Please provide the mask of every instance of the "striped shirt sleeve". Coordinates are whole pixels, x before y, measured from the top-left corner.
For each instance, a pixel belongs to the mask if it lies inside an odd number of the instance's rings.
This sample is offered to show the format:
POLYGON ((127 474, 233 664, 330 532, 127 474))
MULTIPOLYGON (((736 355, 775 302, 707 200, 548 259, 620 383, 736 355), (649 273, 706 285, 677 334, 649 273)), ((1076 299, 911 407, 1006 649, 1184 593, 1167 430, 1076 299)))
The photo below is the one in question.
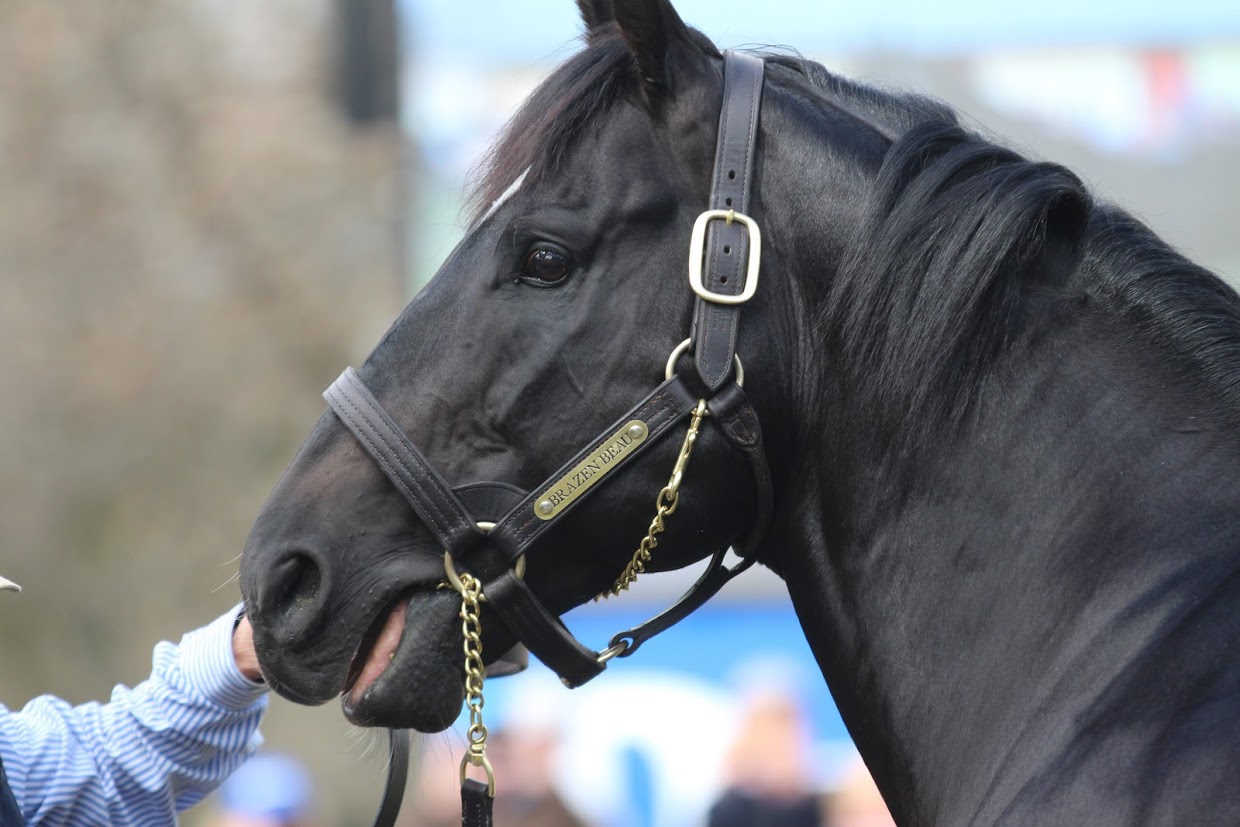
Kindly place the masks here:
POLYGON ((209 625, 185 635, 179 645, 161 641, 154 649, 152 676, 132 688, 116 685, 107 704, 93 702, 74 707, 54 696, 37 697, 16 713, 0 705, 0 754, 12 790, 29 827, 83 827, 90 824, 117 827, 159 827, 177 824, 176 815, 206 796, 262 744, 258 725, 267 704, 266 688, 243 677, 235 663, 230 644, 239 606, 209 625))

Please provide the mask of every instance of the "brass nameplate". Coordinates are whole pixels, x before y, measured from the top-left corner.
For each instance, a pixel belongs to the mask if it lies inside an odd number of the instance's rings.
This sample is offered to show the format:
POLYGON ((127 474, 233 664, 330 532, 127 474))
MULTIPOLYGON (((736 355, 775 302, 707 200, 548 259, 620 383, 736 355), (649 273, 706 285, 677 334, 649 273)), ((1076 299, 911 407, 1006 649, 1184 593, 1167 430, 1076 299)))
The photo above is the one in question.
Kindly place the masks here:
POLYGON ((534 501, 534 513, 540 519, 549 520, 558 514, 589 488, 598 482, 626 456, 645 440, 649 432, 647 425, 639 420, 632 420, 601 444, 599 448, 571 470, 534 501))

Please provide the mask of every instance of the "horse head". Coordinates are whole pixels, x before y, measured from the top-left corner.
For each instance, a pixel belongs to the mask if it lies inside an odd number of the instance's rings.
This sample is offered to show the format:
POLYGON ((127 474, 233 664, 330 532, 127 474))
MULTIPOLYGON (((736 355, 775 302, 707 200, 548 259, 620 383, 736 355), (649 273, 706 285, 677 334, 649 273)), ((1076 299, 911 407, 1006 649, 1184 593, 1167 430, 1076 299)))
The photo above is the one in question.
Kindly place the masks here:
MULTIPOLYGON (((696 398, 714 395, 693 369, 691 352, 668 361, 694 325, 695 297, 686 277, 686 255, 696 220, 710 201, 717 126, 724 93, 723 57, 704 37, 681 22, 669 3, 649 2, 619 4, 579 3, 588 30, 586 47, 556 70, 522 107, 493 151, 472 228, 349 381, 366 390, 430 466, 478 520, 497 521, 525 496, 534 497, 527 523, 557 513, 524 555, 524 585, 553 617, 616 587, 657 510, 656 500, 680 455, 696 398), (622 417, 671 375, 680 376, 675 403, 655 397, 636 426, 622 417), (622 454, 633 438, 651 443, 615 470, 597 468, 622 454), (597 442, 576 467, 569 462, 591 439, 597 442), (568 496, 586 483, 596 489, 580 499, 568 496)), ((456 719, 463 695, 458 593, 444 588, 444 545, 431 502, 420 518, 346 422, 341 408, 323 414, 253 525, 242 564, 242 586, 264 674, 277 692, 302 703, 321 703, 343 694, 345 714, 355 722, 437 731, 456 719)), ((699 429, 674 514, 664 518, 648 570, 680 568, 742 540, 759 519, 759 482, 744 451, 710 422, 699 429)), ((783 286, 776 285, 745 306, 739 349, 744 361, 725 360, 726 385, 746 370, 757 413, 744 401, 742 412, 784 432, 790 399, 773 383, 799 326, 776 314, 783 286)), ((483 650, 489 662, 516 643, 510 623, 496 622, 483 604, 483 650)), ((467 568, 496 575, 512 566, 478 532, 467 568)), ((751 212, 762 213, 761 166, 744 172, 746 189, 752 179, 751 212)))
POLYGON ((482 582, 482 656, 492 663, 518 640, 575 685, 684 614, 755 559, 780 573, 843 717, 896 818, 909 823, 1039 823, 1053 811, 1090 823, 1237 821, 1240 668, 1231 653, 1240 630, 1240 531, 1233 516, 1240 491, 1240 297, 1118 208, 1093 200, 1075 175, 966 130, 944 104, 856 85, 798 57, 723 55, 663 0, 578 0, 588 30, 584 49, 557 69, 516 115, 491 156, 472 229, 356 373, 347 371, 327 393, 329 406, 257 518, 242 563, 242 586, 264 674, 279 693, 308 704, 343 695, 347 717, 364 724, 439 730, 455 720, 465 691, 461 615, 482 582), (708 555, 712 559, 692 594, 649 624, 619 635, 599 654, 574 641, 556 617, 600 593, 621 590, 635 570, 680 568, 708 555), (720 561, 730 544, 747 560, 731 569, 720 561))

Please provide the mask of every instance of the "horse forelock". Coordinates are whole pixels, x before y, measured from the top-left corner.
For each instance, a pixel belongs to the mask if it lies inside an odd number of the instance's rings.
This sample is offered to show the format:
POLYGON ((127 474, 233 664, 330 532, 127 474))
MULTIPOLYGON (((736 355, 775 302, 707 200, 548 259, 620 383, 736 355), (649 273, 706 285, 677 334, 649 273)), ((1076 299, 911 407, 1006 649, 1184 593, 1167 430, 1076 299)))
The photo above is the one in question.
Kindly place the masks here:
POLYGON ((519 179, 522 186, 535 183, 558 167, 570 145, 597 117, 608 109, 635 81, 633 56, 619 34, 612 32, 592 37, 585 48, 573 55, 548 76, 522 105, 505 127, 475 170, 470 202, 472 209, 471 223, 478 223, 519 179))

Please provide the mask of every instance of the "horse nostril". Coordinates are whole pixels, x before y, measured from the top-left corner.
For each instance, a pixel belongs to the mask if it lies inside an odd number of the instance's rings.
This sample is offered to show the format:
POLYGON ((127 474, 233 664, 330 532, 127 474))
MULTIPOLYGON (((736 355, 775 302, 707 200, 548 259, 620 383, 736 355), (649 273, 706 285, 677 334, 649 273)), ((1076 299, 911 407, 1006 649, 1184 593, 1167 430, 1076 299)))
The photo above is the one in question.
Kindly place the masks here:
POLYGON ((328 588, 325 582, 327 575, 323 561, 314 553, 304 550, 294 550, 285 553, 269 567, 262 582, 259 604, 273 631, 288 644, 313 635, 326 614, 323 610, 328 588))
POLYGON ((276 605, 285 611, 303 609, 314 603, 318 596, 322 580, 320 568, 316 561, 309 554, 302 552, 293 552, 272 567, 272 580, 270 588, 270 596, 276 605))

